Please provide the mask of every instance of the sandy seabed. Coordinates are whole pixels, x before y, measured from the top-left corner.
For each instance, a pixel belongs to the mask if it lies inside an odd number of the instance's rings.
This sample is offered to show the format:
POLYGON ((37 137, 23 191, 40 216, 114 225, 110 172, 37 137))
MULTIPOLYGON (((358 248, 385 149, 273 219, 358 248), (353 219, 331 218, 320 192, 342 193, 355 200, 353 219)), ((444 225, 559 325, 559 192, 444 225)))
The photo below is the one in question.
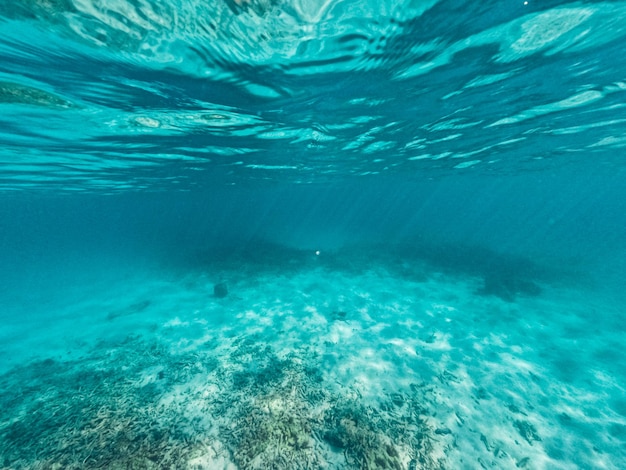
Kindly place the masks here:
POLYGON ((182 273, 158 272, 97 289, 46 320, 16 327, 4 336, 3 373, 0 377, 0 469, 148 469, 153 468, 238 469, 535 469, 622 468, 626 460, 626 400, 622 352, 625 325, 618 305, 571 286, 542 284, 537 289, 487 290, 484 278, 441 271, 412 264, 295 262, 269 266, 239 262, 182 273), (214 296, 214 284, 223 280, 229 291, 224 298, 214 296))

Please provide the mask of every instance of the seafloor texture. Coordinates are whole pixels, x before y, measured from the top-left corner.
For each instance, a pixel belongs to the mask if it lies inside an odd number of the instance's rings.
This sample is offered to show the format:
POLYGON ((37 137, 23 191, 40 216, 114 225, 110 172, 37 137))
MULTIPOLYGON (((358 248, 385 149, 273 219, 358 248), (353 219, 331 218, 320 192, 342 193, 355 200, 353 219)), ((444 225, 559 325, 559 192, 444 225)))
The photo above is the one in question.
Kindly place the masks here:
POLYGON ((546 276, 495 276, 500 282, 478 273, 454 273, 407 259, 306 253, 290 253, 276 260, 271 253, 246 262, 230 260, 191 269, 170 269, 100 287, 101 293, 70 304, 49 323, 40 323, 6 341, 1 355, 13 364, 0 378, 0 469, 144 469, 148 468, 233 469, 460 469, 464 468, 533 469, 618 468, 626 459, 626 400, 621 386, 624 367, 619 340, 622 326, 615 303, 595 301, 587 293, 546 276), (214 296, 214 284, 224 282, 229 293, 214 296))

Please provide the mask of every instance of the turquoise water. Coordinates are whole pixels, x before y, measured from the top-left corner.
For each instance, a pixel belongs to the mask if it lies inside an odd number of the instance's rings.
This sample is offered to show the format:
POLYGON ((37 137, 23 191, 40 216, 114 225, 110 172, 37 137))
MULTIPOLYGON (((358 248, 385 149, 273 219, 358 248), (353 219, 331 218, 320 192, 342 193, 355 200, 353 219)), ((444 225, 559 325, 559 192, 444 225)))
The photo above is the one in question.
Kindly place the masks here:
POLYGON ((223 0, 213 2, 126 0, 19 0, 0 4, 0 469, 626 469, 626 150, 626 58, 626 2, 527 2, 223 0))

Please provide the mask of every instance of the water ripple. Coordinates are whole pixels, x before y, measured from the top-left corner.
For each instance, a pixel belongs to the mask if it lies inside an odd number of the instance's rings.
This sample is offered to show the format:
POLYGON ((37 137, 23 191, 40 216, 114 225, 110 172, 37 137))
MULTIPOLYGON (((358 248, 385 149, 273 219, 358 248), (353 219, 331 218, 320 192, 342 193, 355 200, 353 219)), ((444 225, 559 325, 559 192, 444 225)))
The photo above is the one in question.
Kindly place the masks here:
POLYGON ((128 170, 143 187, 194 181, 202 185, 201 171, 230 182, 282 178, 300 182, 379 174, 419 175, 429 171, 510 172, 521 162, 539 167, 546 162, 573 161, 584 151, 594 151, 598 159, 614 164, 609 149, 621 148, 623 139, 617 124, 626 118, 622 102, 626 70, 621 64, 626 2, 554 5, 519 5, 506 9, 496 2, 466 5, 455 0, 418 2, 367 2, 250 0, 151 2, 147 0, 32 0, 0 5, 0 160, 3 188, 14 189, 16 171, 33 185, 70 187, 84 185, 89 176, 127 188, 128 170), (78 170, 51 171, 60 162, 78 170), (18 156, 30 154, 28 165, 18 156))

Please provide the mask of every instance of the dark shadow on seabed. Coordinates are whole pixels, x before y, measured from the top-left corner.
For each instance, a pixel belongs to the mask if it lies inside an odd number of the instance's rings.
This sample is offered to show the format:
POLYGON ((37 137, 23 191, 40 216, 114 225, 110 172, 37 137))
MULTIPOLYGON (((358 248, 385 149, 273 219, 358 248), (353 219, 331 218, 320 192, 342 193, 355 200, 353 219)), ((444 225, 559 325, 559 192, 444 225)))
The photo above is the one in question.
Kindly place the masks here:
POLYGON ((248 240, 245 244, 199 249, 186 258, 175 261, 182 274, 186 270, 217 270, 232 271, 237 267, 242 276, 247 270, 268 271, 284 275, 318 266, 333 270, 359 273, 375 265, 389 270, 400 276, 424 279, 436 272, 443 272, 453 276, 478 278, 481 284, 475 294, 483 296, 495 296, 510 302, 514 301, 518 295, 531 297, 540 295, 544 284, 570 284, 582 281, 586 276, 579 263, 573 260, 561 263, 557 266, 542 264, 532 259, 518 255, 499 253, 486 247, 448 243, 434 243, 415 238, 408 242, 390 245, 372 244, 361 244, 330 250, 298 249, 262 240, 248 240))

